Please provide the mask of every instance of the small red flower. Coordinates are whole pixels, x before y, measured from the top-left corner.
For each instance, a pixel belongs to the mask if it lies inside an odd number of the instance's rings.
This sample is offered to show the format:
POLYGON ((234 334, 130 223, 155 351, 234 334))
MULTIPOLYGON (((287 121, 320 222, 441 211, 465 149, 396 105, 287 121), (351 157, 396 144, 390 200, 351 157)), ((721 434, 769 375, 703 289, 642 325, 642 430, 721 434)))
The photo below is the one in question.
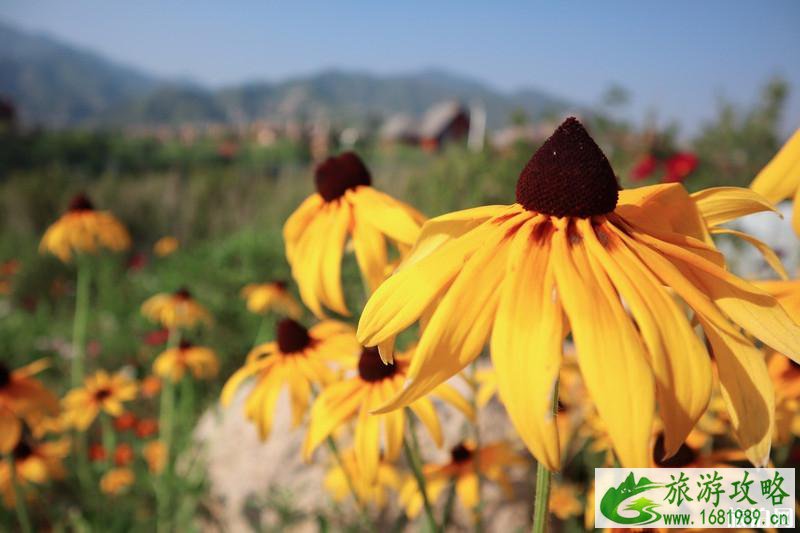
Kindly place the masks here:
POLYGON ((679 182, 683 182, 696 168, 698 164, 698 159, 696 155, 688 152, 680 152, 675 154, 666 161, 666 174, 662 181, 666 183, 679 182))
POLYGON ((152 331, 145 335, 144 341, 146 345, 153 346, 159 346, 164 344, 167 342, 169 335, 169 331, 166 329, 162 329, 158 330, 152 331))
POLYGON ((131 445, 127 443, 120 443, 116 448, 114 454, 114 461, 117 467, 122 467, 126 466, 131 463, 134 458, 134 451, 131 445))
POLYGON ((658 160, 651 153, 644 156, 637 162, 632 171, 632 179, 636 181, 641 181, 652 175, 658 166, 658 160))
POLYGON ((136 428, 136 432, 137 436, 141 438, 145 438, 154 435, 158 430, 158 422, 154 419, 141 419, 137 424, 136 428))
POLYGON ((106 453, 105 448, 100 443, 94 443, 89 446, 88 454, 90 461, 94 462, 103 461, 106 459, 106 453))
POLYGON ((127 431, 133 429, 137 423, 137 419, 135 415, 129 412, 125 412, 118 417, 114 419, 114 426, 117 431, 127 431))

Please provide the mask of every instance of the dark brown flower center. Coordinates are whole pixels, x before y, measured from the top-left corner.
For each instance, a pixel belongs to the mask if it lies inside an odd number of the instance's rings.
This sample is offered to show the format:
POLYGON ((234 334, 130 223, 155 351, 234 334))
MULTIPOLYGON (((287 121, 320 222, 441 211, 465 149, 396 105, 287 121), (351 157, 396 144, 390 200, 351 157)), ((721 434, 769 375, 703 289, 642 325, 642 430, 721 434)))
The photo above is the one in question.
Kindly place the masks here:
POLYGON ((112 394, 111 388, 106 387, 99 389, 95 392, 94 396, 97 401, 101 402, 110 397, 112 394))
POLYGON ((676 468, 685 467, 693 462, 697 459, 698 455, 696 451, 683 443, 674 455, 668 458, 664 459, 665 448, 664 445, 664 434, 660 433, 657 437, 653 451, 653 457, 654 461, 658 467, 667 468, 676 468))
POLYGON ((276 288, 277 288, 283 291, 286 291, 288 286, 287 282, 284 280, 278 280, 273 282, 276 288))
POLYGON ((12 452, 12 454, 15 460, 23 460, 29 457, 33 454, 33 449, 27 441, 26 439, 21 439, 15 447, 12 452))
POLYGON ((173 293, 176 298, 180 300, 188 300, 192 298, 192 295, 190 291, 187 287, 181 287, 181 288, 177 290, 173 293))
POLYGON ((617 205, 619 185, 609 162, 599 147, 578 120, 572 117, 565 120, 534 154, 521 173, 516 187, 516 200, 527 210, 558 217, 576 217, 585 218, 612 212, 617 205))
POLYGON ((184 340, 181 340, 178 346, 180 350, 186 350, 192 347, 194 345, 191 341, 183 339, 184 340))
POLYGON ((299 352, 308 347, 311 341, 308 331, 304 326, 293 320, 286 318, 277 323, 277 334, 276 332, 278 346, 280 351, 285 354, 299 352))
POLYGON ((80 193, 72 198, 68 206, 68 211, 73 212, 90 211, 94 210, 94 205, 85 193, 80 193))
POLYGON ((358 186, 371 184, 371 176, 367 168, 359 157, 353 152, 345 152, 338 156, 330 157, 318 165, 315 170, 315 181, 317 190, 324 200, 329 202, 341 197, 348 189, 352 189, 358 186))
POLYGON ((381 358, 377 347, 369 347, 363 349, 359 360, 358 369, 361 379, 368 382, 377 382, 394 376, 397 370, 396 364, 385 364, 381 358))
POLYGON ((0 388, 3 388, 9 384, 11 380, 11 373, 9 368, 4 364, 0 362, 0 388))
POLYGON ((451 449, 451 458, 452 462, 457 464, 464 463, 470 460, 472 457, 473 452, 462 443, 459 443, 451 449))

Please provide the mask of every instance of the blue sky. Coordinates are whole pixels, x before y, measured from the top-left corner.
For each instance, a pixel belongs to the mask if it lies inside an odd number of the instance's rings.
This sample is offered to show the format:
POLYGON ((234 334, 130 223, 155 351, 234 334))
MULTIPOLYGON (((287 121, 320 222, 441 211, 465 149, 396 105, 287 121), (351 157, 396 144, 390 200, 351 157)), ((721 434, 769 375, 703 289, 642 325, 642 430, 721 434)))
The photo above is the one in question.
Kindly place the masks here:
POLYGON ((162 76, 188 78, 214 87, 255 79, 275 80, 329 68, 355 69, 381 73, 406 72, 439 66, 480 79, 505 90, 532 85, 584 104, 595 104, 612 81, 627 87, 633 95, 632 113, 640 117, 655 109, 660 120, 679 119, 689 131, 713 114, 720 96, 741 104, 755 100, 760 87, 773 75, 782 75, 793 88, 785 130, 800 126, 800 2, 794 0, 680 1, 526 2, 519 1, 461 2, 410 1, 392 3, 373 1, 303 2, 178 0, 122 2, 103 0, 2 0, 0 18, 98 51, 113 59, 162 76))

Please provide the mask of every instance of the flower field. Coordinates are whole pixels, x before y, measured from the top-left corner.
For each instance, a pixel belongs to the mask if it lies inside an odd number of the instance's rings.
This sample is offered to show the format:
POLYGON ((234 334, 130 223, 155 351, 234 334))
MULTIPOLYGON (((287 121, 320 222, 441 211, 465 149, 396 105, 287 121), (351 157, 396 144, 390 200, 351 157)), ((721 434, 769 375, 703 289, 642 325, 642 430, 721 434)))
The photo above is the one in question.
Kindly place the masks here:
MULTIPOLYGON (((766 133, 752 126, 770 113, 769 96, 735 127, 720 120, 690 142, 594 117, 556 121, 543 142, 521 142, 506 150, 471 150, 456 144, 435 152, 374 142, 337 149, 317 159, 292 145, 242 151, 236 160, 222 162, 186 148, 161 167, 128 168, 111 156, 98 170, 58 157, 49 164, 7 164, 0 191, 0 531, 577 531, 594 528, 593 476, 595 467, 797 466, 800 459, 800 283, 790 253, 745 232, 740 219, 757 214, 795 242, 800 232, 800 131, 783 143, 774 122, 766 133)), ((25 140, 2 131, 21 153, 40 142, 58 148, 72 133, 51 133, 25 140)), ((78 155, 97 149, 87 141, 78 155)))

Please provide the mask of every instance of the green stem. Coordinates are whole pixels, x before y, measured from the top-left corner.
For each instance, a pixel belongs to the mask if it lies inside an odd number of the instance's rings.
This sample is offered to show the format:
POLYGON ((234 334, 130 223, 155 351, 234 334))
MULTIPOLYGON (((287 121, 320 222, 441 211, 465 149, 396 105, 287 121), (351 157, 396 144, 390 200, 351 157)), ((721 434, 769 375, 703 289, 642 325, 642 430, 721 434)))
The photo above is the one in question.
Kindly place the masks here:
MULTIPOLYGON (((159 429, 160 437, 165 446, 167 457, 166 465, 158 480, 156 493, 157 501, 157 510, 158 532, 164 532, 169 531, 171 483, 174 461, 172 438, 174 421, 175 399, 175 385, 169 377, 164 377, 160 400, 159 429)), ((177 347, 180 339, 180 331, 176 328, 172 328, 169 333, 166 349, 169 350, 177 347)))
POLYGON ((107 455, 106 456, 106 461, 111 469, 114 465, 114 454, 116 446, 115 437, 116 437, 113 429, 111 416, 106 413, 101 413, 100 417, 101 421, 102 437, 103 446, 107 455))
POLYGON ((86 338, 88 320, 91 272, 85 258, 78 256, 77 261, 77 277, 75 310, 73 326, 72 364, 71 373, 71 383, 73 388, 80 387, 83 383, 85 374, 86 338))
POLYGON ((476 453, 473 454, 473 462, 474 473, 477 479, 478 503, 475 509, 474 518, 474 524, 476 533, 483 532, 483 517, 482 513, 483 509, 482 490, 483 482, 480 464, 481 435, 479 421, 477 399, 478 387, 476 378, 477 368, 477 359, 471 363, 471 375, 470 384, 472 389, 470 400, 474 415, 473 432, 476 453))
POLYGON ((370 530, 375 530, 364 503, 358 495, 354 482, 344 463, 333 436, 328 436, 326 440, 329 449, 335 458, 339 467, 342 471, 353 499, 363 522, 369 526, 370 530))
POLYGON ((411 412, 407 409, 406 414, 409 421, 409 431, 412 443, 410 446, 404 435, 403 442, 403 447, 407 462, 411 468, 419 491, 422 497, 425 512, 431 533, 438 533, 440 530, 437 524, 431 503, 428 496, 426 481, 423 473, 420 459, 419 444, 416 434, 414 420, 411 412))
POLYGON ((26 504, 24 498, 24 494, 19 484, 16 471, 15 462, 12 455, 8 455, 7 460, 10 473, 12 488, 13 488, 17 517, 19 522, 20 528, 23 533, 30 533, 33 531, 26 504))
MULTIPOLYGON (((549 500, 551 480, 551 472, 541 464, 537 464, 537 474, 534 501, 534 512, 532 529, 532 533, 544 533, 547 529, 547 522, 549 510, 549 500)), ((558 388, 559 384, 557 379, 555 385, 552 406, 552 415, 555 419, 557 415, 558 403, 558 388)))
POLYGON ((261 339, 264 338, 266 332, 268 328, 269 323, 271 322, 268 318, 268 314, 263 314, 261 319, 256 335, 254 339, 254 347, 261 343, 261 339))

